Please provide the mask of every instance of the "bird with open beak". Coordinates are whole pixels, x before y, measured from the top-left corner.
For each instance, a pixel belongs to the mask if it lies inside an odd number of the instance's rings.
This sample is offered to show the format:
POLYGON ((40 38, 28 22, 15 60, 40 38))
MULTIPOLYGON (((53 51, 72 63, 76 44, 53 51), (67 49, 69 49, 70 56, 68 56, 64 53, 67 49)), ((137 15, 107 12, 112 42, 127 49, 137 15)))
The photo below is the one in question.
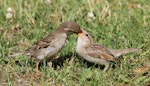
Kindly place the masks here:
POLYGON ((133 52, 141 51, 141 49, 135 48, 126 49, 122 49, 118 50, 110 49, 104 46, 97 43, 94 43, 93 39, 92 38, 88 32, 82 29, 82 32, 78 33, 78 37, 76 49, 77 54, 86 60, 92 63, 101 64, 101 65, 105 65, 104 71, 107 71, 108 70, 110 65, 110 61, 115 61, 115 59, 119 57, 121 55, 126 53, 133 52))

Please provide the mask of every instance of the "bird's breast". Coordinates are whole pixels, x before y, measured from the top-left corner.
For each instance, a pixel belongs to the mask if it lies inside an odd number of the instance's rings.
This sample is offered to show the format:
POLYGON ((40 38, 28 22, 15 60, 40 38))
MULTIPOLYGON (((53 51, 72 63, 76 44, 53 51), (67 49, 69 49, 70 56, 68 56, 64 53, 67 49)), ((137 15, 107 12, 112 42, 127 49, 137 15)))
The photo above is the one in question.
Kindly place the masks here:
POLYGON ((38 54, 37 58, 39 59, 43 59, 45 56, 47 59, 52 58, 59 52, 64 45, 67 37, 65 34, 63 34, 59 36, 55 36, 54 40, 52 41, 49 47, 43 49, 42 48, 38 54))
POLYGON ((76 46, 76 51, 78 55, 84 58, 85 56, 86 58, 86 55, 84 47, 76 46))

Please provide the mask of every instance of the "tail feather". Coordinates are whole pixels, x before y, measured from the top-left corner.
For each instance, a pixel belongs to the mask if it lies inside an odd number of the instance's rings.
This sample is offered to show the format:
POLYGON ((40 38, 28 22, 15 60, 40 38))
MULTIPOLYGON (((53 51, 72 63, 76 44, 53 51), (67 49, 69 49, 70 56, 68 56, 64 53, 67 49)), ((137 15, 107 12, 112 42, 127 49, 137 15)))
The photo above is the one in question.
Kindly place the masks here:
POLYGON ((118 57, 122 55, 123 54, 129 53, 132 52, 138 52, 142 51, 142 49, 136 48, 129 48, 131 49, 127 49, 115 50, 112 49, 111 52, 115 57, 118 57))
POLYGON ((25 54, 22 52, 21 53, 17 53, 9 56, 10 57, 14 57, 25 54))

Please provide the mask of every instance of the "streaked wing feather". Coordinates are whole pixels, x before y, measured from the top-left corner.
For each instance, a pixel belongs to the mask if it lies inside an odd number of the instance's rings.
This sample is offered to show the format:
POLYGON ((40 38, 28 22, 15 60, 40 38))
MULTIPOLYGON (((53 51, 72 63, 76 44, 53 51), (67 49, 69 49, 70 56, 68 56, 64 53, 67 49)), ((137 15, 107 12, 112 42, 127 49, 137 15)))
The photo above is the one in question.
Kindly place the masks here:
POLYGON ((116 60, 115 59, 112 53, 105 47, 101 45, 97 44, 93 44, 90 46, 86 47, 87 52, 86 52, 89 56, 101 59, 112 61, 116 60))
POLYGON ((53 34, 50 35, 46 36, 46 37, 39 41, 35 42, 33 46, 27 49, 26 51, 37 50, 44 48, 46 48, 50 45, 51 45, 53 39, 54 41, 54 36, 52 36, 53 34))

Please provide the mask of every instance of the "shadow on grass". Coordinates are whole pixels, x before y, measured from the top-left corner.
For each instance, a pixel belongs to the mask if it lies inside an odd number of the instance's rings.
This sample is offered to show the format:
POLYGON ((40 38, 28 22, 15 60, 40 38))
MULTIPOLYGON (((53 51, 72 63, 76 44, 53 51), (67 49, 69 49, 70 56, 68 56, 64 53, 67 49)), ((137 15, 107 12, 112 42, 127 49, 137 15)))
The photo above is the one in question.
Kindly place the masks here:
MULTIPOLYGON (((63 62, 64 64, 67 60, 69 63, 73 56, 73 53, 68 53, 70 54, 57 58, 52 60, 52 67, 55 69, 57 69, 57 67, 61 67, 59 68, 63 67, 63 62)), ((82 64, 83 67, 87 67, 88 68, 92 67, 99 68, 103 70, 105 67, 104 65, 101 65, 89 62, 81 58, 78 58, 79 56, 76 57, 79 59, 79 64, 82 64)), ((111 66, 114 70, 116 67, 116 63, 115 62, 111 62, 112 66, 111 66)))
MULTIPOLYGON (((68 61, 69 62, 72 58, 74 54, 70 52, 68 55, 65 55, 58 58, 54 59, 50 61, 46 61, 46 66, 48 66, 48 62, 51 62, 53 64, 51 66, 56 70, 59 66, 59 68, 63 67, 64 63, 68 61)), ((40 66, 44 65, 43 61, 41 61, 39 65, 40 66)))
POLYGON ((62 56, 58 58, 52 60, 52 67, 55 69, 57 69, 59 66, 60 68, 64 66, 63 65, 67 60, 69 62, 71 59, 73 54, 69 54, 69 55, 62 56))

